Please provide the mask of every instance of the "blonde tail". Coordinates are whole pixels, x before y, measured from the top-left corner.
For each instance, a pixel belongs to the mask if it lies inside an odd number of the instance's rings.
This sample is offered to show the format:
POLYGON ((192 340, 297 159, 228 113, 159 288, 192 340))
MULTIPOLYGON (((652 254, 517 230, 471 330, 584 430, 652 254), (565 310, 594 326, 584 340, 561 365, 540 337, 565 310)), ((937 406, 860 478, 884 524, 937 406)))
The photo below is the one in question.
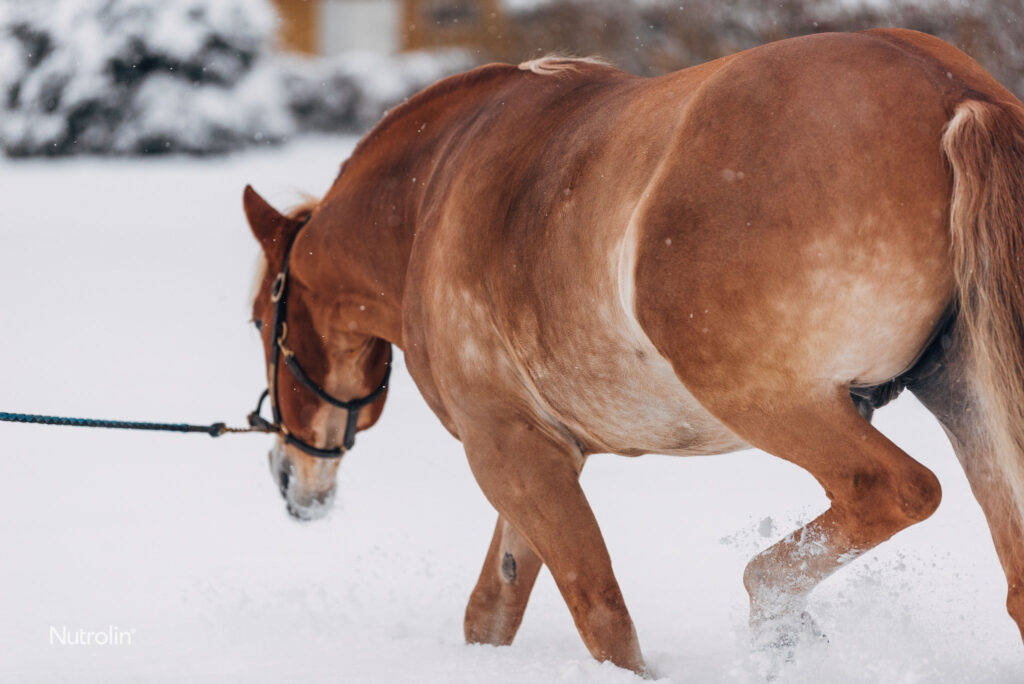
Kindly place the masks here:
POLYGON ((991 451, 993 470, 1002 476, 1014 499, 1013 503, 1024 520, 1024 110, 1013 104, 969 100, 959 103, 942 139, 943 149, 952 167, 953 185, 950 214, 954 276, 957 283, 958 327, 967 346, 968 372, 981 413, 978 425, 991 451))

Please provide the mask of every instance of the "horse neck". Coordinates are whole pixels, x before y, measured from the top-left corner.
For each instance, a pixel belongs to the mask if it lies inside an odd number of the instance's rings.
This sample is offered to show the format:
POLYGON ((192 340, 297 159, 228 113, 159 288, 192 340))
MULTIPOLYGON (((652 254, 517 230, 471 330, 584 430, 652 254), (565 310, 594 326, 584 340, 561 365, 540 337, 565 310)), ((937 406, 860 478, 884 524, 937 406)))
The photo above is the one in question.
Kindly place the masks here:
POLYGON ((423 206, 433 169, 443 154, 444 148, 497 88, 517 68, 507 65, 490 65, 445 80, 424 91, 389 113, 359 144, 320 204, 295 251, 295 271, 309 274, 309 281, 318 293, 334 292, 339 300, 328 303, 357 325, 356 331, 384 339, 402 348, 402 311, 408 265, 419 220, 419 209, 423 206))

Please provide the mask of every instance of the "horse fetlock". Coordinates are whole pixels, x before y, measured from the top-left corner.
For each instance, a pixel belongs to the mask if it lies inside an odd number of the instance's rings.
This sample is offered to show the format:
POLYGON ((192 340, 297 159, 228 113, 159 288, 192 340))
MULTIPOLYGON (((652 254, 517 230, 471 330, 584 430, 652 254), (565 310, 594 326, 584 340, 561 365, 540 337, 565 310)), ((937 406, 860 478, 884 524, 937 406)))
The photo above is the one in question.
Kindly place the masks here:
POLYGON ((820 554, 818 545, 812 544, 801 546, 790 540, 788 545, 794 546, 786 557, 786 562, 780 561, 778 550, 774 547, 754 557, 748 564, 744 571, 743 582, 750 598, 751 614, 751 623, 784 615, 799 612, 806 603, 806 596, 815 584, 814 580, 806 574, 806 558, 820 554))
POLYGON ((464 635, 467 644, 481 644, 493 646, 510 646, 513 642, 514 631, 510 634, 503 621, 493 619, 484 621, 470 620, 467 615, 467 619, 464 625, 464 635))
POLYGON ((755 596, 760 596, 769 582, 771 574, 769 570, 765 565, 762 559, 763 554, 756 557, 749 562, 744 571, 743 578, 743 583, 753 603, 755 596))
POLYGON ((1024 583, 1010 580, 1009 584, 1006 604, 1008 612, 1018 626, 1024 640, 1024 583))
POLYGON ((641 672, 637 665, 642 666, 637 636, 633 622, 617 585, 601 590, 587 590, 576 584, 568 589, 562 587, 562 592, 576 623, 579 632, 591 653, 599 660, 608 660, 619 666, 641 672))
POLYGON ((467 613, 464 625, 464 634, 466 642, 470 644, 483 644, 495 646, 507 646, 512 644, 514 632, 510 635, 504 620, 500 616, 492 615, 471 615, 467 613))
POLYGON ((609 661, 618 666, 643 674, 647 671, 641 651, 635 627, 625 607, 619 608, 603 605, 598 605, 590 608, 582 618, 577 620, 579 631, 587 647, 595 658, 602 661, 609 661))
POLYGON ((761 626, 802 612, 807 600, 807 592, 796 592, 764 585, 752 592, 748 589, 750 596, 750 606, 749 623, 753 629, 758 630, 761 626))
POLYGON ((509 614, 514 609, 499 588, 478 586, 471 595, 464 618, 464 633, 467 643, 476 643, 494 645, 511 645, 519 622, 516 615, 509 614))

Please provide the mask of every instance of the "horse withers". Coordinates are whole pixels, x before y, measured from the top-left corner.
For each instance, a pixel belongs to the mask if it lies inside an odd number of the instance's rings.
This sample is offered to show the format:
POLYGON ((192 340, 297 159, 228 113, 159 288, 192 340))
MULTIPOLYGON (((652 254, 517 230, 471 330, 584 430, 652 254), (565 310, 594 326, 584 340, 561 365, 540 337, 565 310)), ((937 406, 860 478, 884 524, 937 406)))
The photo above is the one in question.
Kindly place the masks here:
POLYGON ((753 626, 766 644, 787 645, 816 633, 803 607, 808 593, 833 571, 936 510, 941 494, 936 476, 870 426, 871 410, 907 385, 944 426, 987 518, 1009 584, 1009 615, 1024 623, 1024 106, 968 56, 936 38, 898 29, 848 34, 822 34, 778 42, 659 78, 637 78, 594 60, 543 59, 519 65, 489 65, 443 80, 390 112, 358 145, 324 198, 286 217, 247 188, 244 208, 267 261, 252 310, 263 332, 275 416, 282 432, 272 455, 274 472, 294 514, 312 518, 330 500, 339 453, 381 413, 392 344, 400 347, 420 392, 447 429, 463 443, 473 475, 500 516, 464 620, 467 641, 507 645, 514 638, 539 568, 546 563, 593 657, 642 673, 646 667, 601 534, 577 479, 589 453, 718 454, 752 445, 807 469, 827 492, 831 508, 751 560, 744 574, 753 626), (357 409, 343 403, 368 397, 357 409))

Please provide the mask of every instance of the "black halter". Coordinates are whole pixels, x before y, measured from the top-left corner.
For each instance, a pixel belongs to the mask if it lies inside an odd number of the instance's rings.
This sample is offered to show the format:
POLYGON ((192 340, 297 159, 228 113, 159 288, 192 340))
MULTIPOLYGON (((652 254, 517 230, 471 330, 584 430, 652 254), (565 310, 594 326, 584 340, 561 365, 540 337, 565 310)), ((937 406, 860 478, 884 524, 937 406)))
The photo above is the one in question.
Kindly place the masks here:
POLYGON ((308 217, 299 227, 288 246, 285 253, 283 270, 276 276, 272 287, 271 300, 274 304, 273 326, 271 332, 273 339, 270 356, 270 379, 268 388, 262 392, 256 408, 247 418, 251 427, 257 427, 280 433, 285 442, 292 445, 310 455, 322 458, 337 458, 353 447, 360 409, 377 399, 387 388, 393 360, 389 357, 383 378, 375 390, 361 398, 344 401, 330 395, 319 385, 311 379, 298 362, 293 352, 286 344, 287 331, 286 312, 290 253, 300 230, 308 222, 308 217), (338 408, 345 409, 348 413, 342 446, 331 449, 318 448, 293 435, 283 423, 279 408, 277 381, 280 356, 294 377, 323 401, 338 408), (260 415, 264 400, 271 394, 272 424, 260 415))

